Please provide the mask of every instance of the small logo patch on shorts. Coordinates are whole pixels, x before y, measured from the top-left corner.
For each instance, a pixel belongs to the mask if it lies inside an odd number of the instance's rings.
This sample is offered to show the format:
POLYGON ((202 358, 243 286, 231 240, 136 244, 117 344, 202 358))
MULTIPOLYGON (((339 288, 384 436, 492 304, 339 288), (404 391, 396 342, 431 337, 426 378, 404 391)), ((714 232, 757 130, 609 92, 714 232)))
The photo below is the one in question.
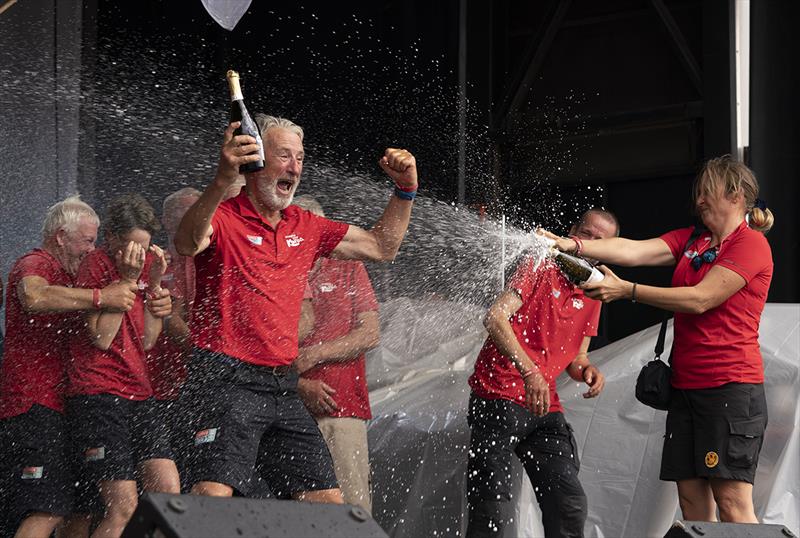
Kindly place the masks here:
POLYGON ((84 454, 86 462, 90 462, 102 460, 105 458, 105 446, 95 447, 86 449, 84 454))
POLYGON ((41 479, 43 475, 43 466, 27 466, 23 468, 21 478, 24 480, 41 479))
POLYGON ((216 439, 218 428, 210 428, 206 429, 200 430, 195 434, 194 443, 196 445, 213 442, 216 439))
POLYGON ((716 467, 719 461, 719 457, 717 453, 713 451, 709 451, 705 456, 705 463, 706 467, 711 468, 716 467))

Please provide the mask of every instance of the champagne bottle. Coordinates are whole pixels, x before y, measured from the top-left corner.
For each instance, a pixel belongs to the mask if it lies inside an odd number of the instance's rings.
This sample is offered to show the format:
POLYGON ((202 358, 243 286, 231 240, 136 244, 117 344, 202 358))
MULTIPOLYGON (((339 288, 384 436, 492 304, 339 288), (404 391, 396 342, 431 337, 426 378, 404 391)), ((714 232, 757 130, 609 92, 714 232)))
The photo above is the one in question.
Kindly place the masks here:
POLYGON ((573 283, 577 285, 601 281, 604 277, 603 273, 594 267, 588 262, 582 258, 564 253, 555 249, 551 249, 550 255, 565 277, 573 283))
POLYGON ((257 125, 248 112, 244 103, 240 85, 238 72, 229 69, 227 76, 231 97, 231 122, 241 122, 240 127, 235 130, 234 136, 243 134, 251 136, 257 140, 258 147, 258 152, 260 160, 244 164, 240 166, 239 172, 243 174, 257 171, 264 168, 264 154, 263 143, 257 125))

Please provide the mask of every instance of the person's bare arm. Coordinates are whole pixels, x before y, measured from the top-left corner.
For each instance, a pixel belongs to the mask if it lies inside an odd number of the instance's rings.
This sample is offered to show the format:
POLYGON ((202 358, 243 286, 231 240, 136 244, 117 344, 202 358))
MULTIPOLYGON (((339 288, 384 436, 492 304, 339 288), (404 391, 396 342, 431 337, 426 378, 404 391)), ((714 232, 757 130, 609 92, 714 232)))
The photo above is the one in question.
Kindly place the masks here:
POLYGON ((120 312, 98 311, 86 313, 85 319, 88 332, 94 346, 102 350, 107 351, 110 347, 120 328, 124 313, 120 312))
MULTIPOLYGON (((88 332, 94 346, 105 351, 109 349, 120 328, 124 313, 104 310, 99 312, 88 312, 85 317, 88 332)), ((118 251, 115 255, 115 261, 118 273, 124 277, 120 281, 131 284, 138 289, 137 281, 144 265, 146 252, 143 247, 137 243, 130 240, 123 251, 118 251)))
MULTIPOLYGON (((701 314, 721 304, 746 285, 745 279, 737 273, 725 267, 715 265, 699 283, 693 286, 673 287, 668 288, 636 284, 635 297, 636 301, 670 311, 684 313, 701 314)), ((620 279, 607 267, 601 266, 600 270, 606 275, 602 281, 582 286, 587 296, 606 302, 622 299, 634 299, 634 283, 620 279)))
POLYGON ((313 308, 313 304, 311 299, 304 299, 301 304, 301 312, 298 330, 298 340, 301 344, 309 334, 313 331, 315 320, 315 316, 313 308))
MULTIPOLYGON (((643 240, 634 240, 618 237, 582 241, 581 256, 592 258, 607 263, 630 267, 637 266, 673 266, 676 262, 671 250, 661 238, 655 238, 643 240)), ((554 240, 556 248, 564 252, 574 252, 578 244, 573 238, 564 238, 543 230, 541 230, 542 235, 554 240)))
POLYGON ((544 416, 548 411, 550 403, 549 384, 537 367, 524 350, 518 340, 509 320, 524 303, 515 291, 507 289, 500 295, 489 309, 484 319, 484 324, 490 337, 500 353, 507 357, 512 362, 523 377, 526 394, 526 407, 539 416, 544 416))
POLYGON ((170 292, 160 286, 163 276, 167 268, 167 261, 164 251, 156 245, 151 245, 150 248, 153 258, 148 277, 147 308, 145 309, 143 343, 144 350, 148 351, 154 347, 163 328, 163 318, 172 314, 170 292), (162 301, 163 307, 153 307, 150 302, 162 301))
POLYGON ((203 251, 209 246, 213 230, 211 224, 212 218, 217 208, 222 201, 228 188, 237 181, 239 174, 239 166, 259 159, 257 142, 254 138, 247 135, 232 136, 234 131, 241 123, 235 122, 229 125, 224 134, 224 141, 216 175, 197 201, 189 209, 184 215, 174 238, 174 243, 178 253, 187 256, 194 256, 203 251))
POLYGON ((568 374, 573 380, 585 382, 589 386, 589 390, 583 394, 583 398, 592 398, 597 396, 603 391, 605 379, 604 376, 589 360, 588 353, 591 337, 585 336, 582 342, 578 353, 573 361, 568 366, 566 370, 568 374))
POLYGON ((189 326, 186 321, 187 317, 187 312, 184 298, 175 298, 172 304, 173 306, 172 314, 166 317, 162 318, 164 325, 163 330, 169 339, 182 349, 187 350, 191 349, 191 338, 189 326))
MULTIPOLYGON (((381 217, 371 229, 367 230, 351 225, 344 237, 331 254, 333 258, 378 261, 390 261, 394 259, 405 235, 409 224, 413 201, 401 199, 397 195, 392 195, 381 217)), ((415 157, 407 150, 388 148, 379 162, 384 171, 399 185, 405 188, 416 188, 418 181, 415 157)))
MULTIPOLYGON (((69 312, 85 310, 94 310, 92 289, 74 288, 52 285, 45 279, 32 274, 21 279, 17 287, 17 293, 22 307, 27 313, 64 312, 69 312)), ((100 290, 101 308, 113 311, 122 312, 129 310, 133 304, 137 287, 135 283, 125 282, 115 282, 100 290)))
POLYGON ((358 313, 356 327, 344 336, 328 341, 315 344, 301 348, 298 358, 295 363, 297 370, 301 373, 319 364, 327 362, 345 362, 356 358, 378 345, 380 340, 379 316, 377 311, 358 313))

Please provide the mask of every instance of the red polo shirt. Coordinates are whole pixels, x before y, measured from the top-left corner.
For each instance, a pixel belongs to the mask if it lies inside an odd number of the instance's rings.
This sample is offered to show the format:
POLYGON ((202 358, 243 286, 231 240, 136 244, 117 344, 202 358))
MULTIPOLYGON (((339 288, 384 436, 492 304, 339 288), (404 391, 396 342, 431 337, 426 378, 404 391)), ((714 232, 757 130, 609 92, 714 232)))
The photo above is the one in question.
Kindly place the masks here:
MULTIPOLYGON (((149 254, 139 281, 140 288, 132 309, 124 313, 120 327, 108 350, 101 350, 92 344, 91 337, 84 328, 70 338, 71 359, 68 364, 69 395, 84 395, 111 394, 134 400, 143 400, 153 395, 147 368, 143 344, 144 324, 144 291, 151 258, 149 254)), ((121 279, 114 262, 101 247, 87 255, 81 263, 75 285, 85 288, 101 288, 121 279)))
MULTIPOLYGON (((314 308, 315 320, 313 332, 302 343, 307 346, 336 339, 346 335, 358 326, 358 315, 365 312, 377 312, 378 304, 365 267, 362 262, 322 259, 319 269, 309 277, 309 281, 313 294, 312 303, 314 308)), ((365 355, 361 354, 356 358, 343 362, 325 362, 302 374, 305 378, 322 380, 336 391, 335 397, 339 410, 328 416, 339 417, 352 417, 366 420, 372 418, 368 394, 365 369, 365 355)))
MULTIPOLYGON (((188 351, 176 343, 166 332, 162 331, 156 344, 147 356, 147 363, 154 395, 157 400, 176 400, 187 374, 188 351)), ((195 271, 193 258, 173 254, 169 265, 162 279, 161 287, 169 290, 174 301, 179 300, 183 302, 188 322, 191 318, 191 313, 195 292, 195 271)))
MULTIPOLYGON (((510 322, 517 339, 531 360, 535 363, 549 383, 550 395, 550 412, 563 411, 556 389, 556 378, 577 356, 584 336, 596 336, 601 304, 597 301, 587 298, 580 289, 572 285, 553 264, 548 258, 537 269, 532 258, 523 263, 507 285, 517 291, 523 303, 510 322)), ((498 351, 491 338, 487 339, 476 361, 475 370, 468 382, 476 395, 486 399, 505 399, 525 406, 525 391, 522 377, 512 362, 498 351)))
POLYGON ((13 417, 27 412, 35 403, 63 413, 64 367, 69 356, 67 352, 67 336, 75 324, 76 313, 65 313, 32 314, 25 312, 21 305, 17 291, 20 282, 24 277, 37 276, 46 280, 49 285, 73 287, 74 281, 58 260, 45 250, 35 249, 17 260, 11 270, 6 293, 5 343, 0 374, 0 418, 13 417))
POLYGON ((697 389, 717 387, 730 382, 747 383, 764 383, 763 363, 758 340, 760 319, 767 297, 773 271, 773 264, 770 246, 762 233, 752 230, 744 222, 720 244, 715 262, 705 263, 697 270, 691 267, 690 260, 696 252, 702 254, 710 246, 711 232, 701 234, 684 253, 683 249, 692 232, 692 228, 674 230, 661 236, 672 252, 677 262, 672 279, 672 287, 693 286, 700 282, 715 264, 737 272, 745 281, 746 285, 720 305, 701 314, 675 313, 674 320, 675 333, 672 360, 672 386, 681 389, 697 389))
POLYGON ((329 255, 348 231, 348 225, 328 220, 292 205, 283 210, 281 219, 274 229, 256 212, 244 189, 241 194, 222 203, 212 218, 213 233, 210 246, 195 257, 197 288, 192 325, 192 334, 196 346, 225 354, 249 363, 264 366, 289 365, 298 356, 298 328, 301 305, 309 271, 317 258, 329 255))

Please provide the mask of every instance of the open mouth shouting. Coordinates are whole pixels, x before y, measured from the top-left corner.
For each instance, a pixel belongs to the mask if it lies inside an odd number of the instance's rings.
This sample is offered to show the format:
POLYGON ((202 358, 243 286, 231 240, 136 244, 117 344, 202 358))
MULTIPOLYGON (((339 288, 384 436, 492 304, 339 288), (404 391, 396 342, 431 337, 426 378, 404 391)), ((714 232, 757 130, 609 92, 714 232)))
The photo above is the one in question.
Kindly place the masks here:
POLYGON ((288 179, 279 179, 276 183, 276 193, 283 196, 287 196, 291 195, 295 185, 295 181, 288 179))

